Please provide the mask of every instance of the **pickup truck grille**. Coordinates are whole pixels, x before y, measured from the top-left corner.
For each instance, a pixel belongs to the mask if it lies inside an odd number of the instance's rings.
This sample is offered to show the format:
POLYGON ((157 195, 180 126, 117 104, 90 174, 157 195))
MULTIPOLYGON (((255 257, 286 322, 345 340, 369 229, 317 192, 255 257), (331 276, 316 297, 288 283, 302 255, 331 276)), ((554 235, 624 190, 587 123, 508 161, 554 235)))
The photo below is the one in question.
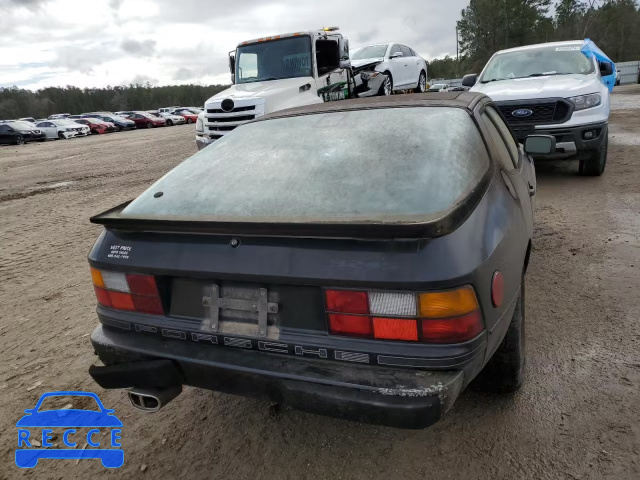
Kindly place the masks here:
POLYGON ((211 139, 217 139, 235 129, 236 127, 255 119, 264 113, 264 106, 260 98, 256 103, 256 99, 250 99, 246 100, 238 100, 234 101, 233 108, 225 111, 222 107, 220 100, 206 104, 205 122, 204 129, 211 139))
POLYGON ((552 100, 536 101, 497 102, 497 105, 505 117, 508 123, 514 128, 518 125, 533 125, 563 123, 570 118, 572 111, 572 107, 566 100, 560 99, 559 100, 551 99, 552 100), (528 110, 533 113, 528 116, 514 116, 513 112, 528 110))

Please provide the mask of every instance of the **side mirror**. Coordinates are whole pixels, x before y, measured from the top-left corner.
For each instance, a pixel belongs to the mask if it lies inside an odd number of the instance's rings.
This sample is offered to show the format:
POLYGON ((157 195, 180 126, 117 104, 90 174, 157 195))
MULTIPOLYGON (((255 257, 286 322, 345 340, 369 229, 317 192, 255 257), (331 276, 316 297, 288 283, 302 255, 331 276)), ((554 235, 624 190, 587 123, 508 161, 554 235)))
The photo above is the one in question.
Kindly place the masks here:
POLYGON ((472 87, 476 84, 478 79, 478 75, 474 73, 475 74, 468 74, 463 77, 462 81, 462 85, 465 87, 472 87))
POLYGON ((390 59, 393 59, 398 58, 403 56, 403 53, 401 52, 396 52, 390 55, 390 59))
POLYGON ((608 76, 613 74, 613 65, 609 62, 599 62, 599 65, 601 76, 608 76))
POLYGON ((547 155, 555 152, 556 140, 554 136, 548 135, 531 135, 526 137, 524 147, 525 152, 530 155, 547 155))

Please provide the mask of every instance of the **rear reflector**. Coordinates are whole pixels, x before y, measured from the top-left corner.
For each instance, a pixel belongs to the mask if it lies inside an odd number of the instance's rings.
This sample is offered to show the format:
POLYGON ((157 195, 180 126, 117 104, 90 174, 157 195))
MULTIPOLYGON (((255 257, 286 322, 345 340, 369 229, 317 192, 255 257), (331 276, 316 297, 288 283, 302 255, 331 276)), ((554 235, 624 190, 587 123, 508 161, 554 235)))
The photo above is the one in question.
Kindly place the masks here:
POLYGON ((483 326, 481 316, 479 311, 475 311, 471 313, 460 317, 440 319, 425 319, 421 320, 421 325, 422 341, 433 343, 460 343, 472 339, 482 332, 483 326))
POLYGON ((345 315, 339 314, 329 314, 329 329, 331 333, 353 336, 361 336, 370 337, 372 333, 371 321, 370 317, 366 316, 345 315))
POLYGON ((494 307, 499 307, 502 305, 504 297, 504 281, 503 276, 500 271, 496 271, 493 276, 492 281, 491 295, 492 299, 492 303, 494 307))
POLYGON ((91 274, 95 292, 98 303, 103 306, 116 309, 158 315, 165 314, 154 276, 124 273, 100 270, 91 267, 91 274))
POLYGON ((381 318, 375 317, 373 321, 374 338, 379 339, 397 340, 414 341, 418 341, 417 321, 414 319, 405 319, 381 318))
POLYGON ((340 290, 325 290, 326 310, 330 312, 358 314, 369 314, 369 309, 367 292, 360 291, 340 290))
POLYGON ((467 314, 479 308, 475 293, 471 286, 467 286, 458 289, 438 292, 423 293, 419 295, 419 316, 429 318, 440 318, 460 316, 467 314))

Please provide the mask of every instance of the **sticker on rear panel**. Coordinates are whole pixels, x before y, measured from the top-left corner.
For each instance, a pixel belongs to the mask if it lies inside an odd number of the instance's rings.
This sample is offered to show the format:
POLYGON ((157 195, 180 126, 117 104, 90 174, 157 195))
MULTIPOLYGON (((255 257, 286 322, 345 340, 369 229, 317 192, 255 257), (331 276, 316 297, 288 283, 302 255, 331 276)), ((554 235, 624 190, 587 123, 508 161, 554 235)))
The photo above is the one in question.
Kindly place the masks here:
POLYGON ((111 245, 110 248, 109 253, 107 257, 110 259, 120 259, 127 260, 129 259, 132 248, 131 246, 119 245, 111 245))

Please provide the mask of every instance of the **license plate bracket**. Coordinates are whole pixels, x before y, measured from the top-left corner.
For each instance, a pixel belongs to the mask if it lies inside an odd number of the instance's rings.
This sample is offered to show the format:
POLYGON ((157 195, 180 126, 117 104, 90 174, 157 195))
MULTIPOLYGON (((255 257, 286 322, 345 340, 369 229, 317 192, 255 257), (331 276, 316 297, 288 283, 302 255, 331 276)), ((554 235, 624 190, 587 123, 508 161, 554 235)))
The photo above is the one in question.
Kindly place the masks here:
POLYGON ((268 292, 266 288, 262 288, 258 289, 258 298, 253 300, 229 298, 220 296, 220 288, 216 283, 210 286, 210 296, 202 296, 202 306, 208 308, 208 315, 204 325, 205 329, 214 332, 218 332, 220 328, 220 310, 225 309, 250 312, 257 312, 258 316, 258 336, 267 337, 267 329, 268 313, 274 314, 278 313, 278 303, 268 301, 268 292))

